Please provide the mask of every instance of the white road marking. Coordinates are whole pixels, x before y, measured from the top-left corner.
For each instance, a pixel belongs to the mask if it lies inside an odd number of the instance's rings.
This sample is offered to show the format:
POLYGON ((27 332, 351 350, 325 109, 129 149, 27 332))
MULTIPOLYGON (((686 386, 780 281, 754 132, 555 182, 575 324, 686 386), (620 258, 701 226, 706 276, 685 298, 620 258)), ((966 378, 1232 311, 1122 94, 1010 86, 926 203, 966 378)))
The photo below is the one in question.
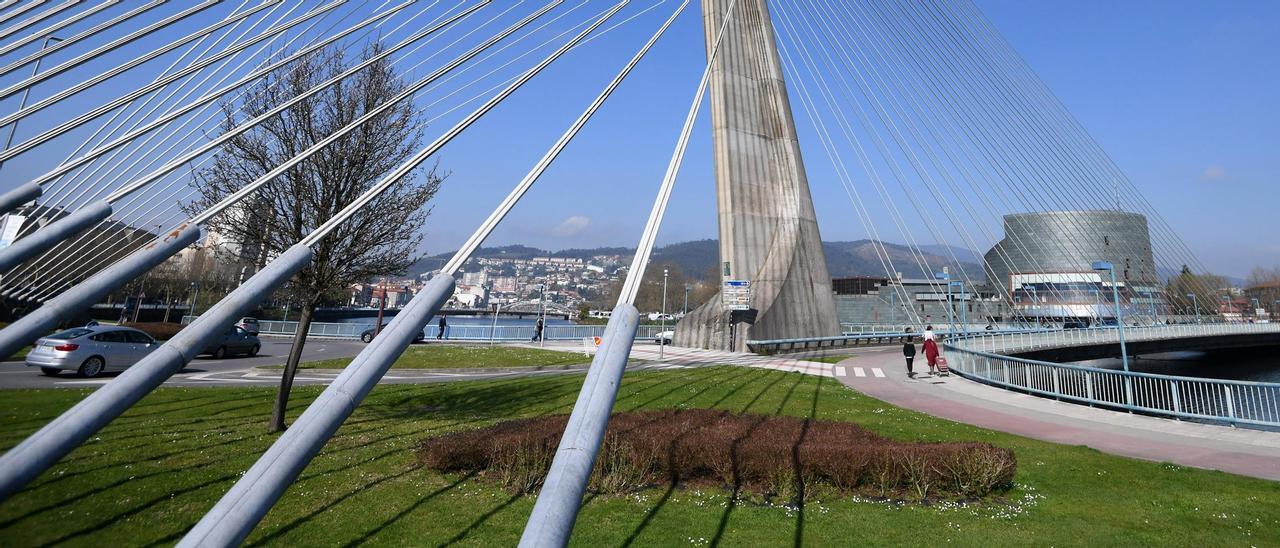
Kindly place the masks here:
POLYGON ((871 370, 874 376, 878 378, 885 378, 885 375, 881 368, 872 368, 871 370))
POLYGON ((866 377, 866 373, 864 369, 861 367, 854 367, 854 371, 855 377, 866 377))
POLYGON ((836 376, 841 377, 847 376, 847 371, 845 367, 841 366, 836 366, 835 368, 836 376))

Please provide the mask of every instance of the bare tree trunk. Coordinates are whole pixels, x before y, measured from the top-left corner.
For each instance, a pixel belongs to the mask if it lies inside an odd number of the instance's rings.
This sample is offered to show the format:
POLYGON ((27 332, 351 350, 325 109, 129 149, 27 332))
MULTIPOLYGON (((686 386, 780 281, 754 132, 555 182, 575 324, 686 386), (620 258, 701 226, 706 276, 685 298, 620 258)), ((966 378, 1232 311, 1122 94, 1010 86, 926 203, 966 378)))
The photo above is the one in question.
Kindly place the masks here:
POLYGON ((285 416, 289 397, 296 372, 305 343, 306 338, 316 305, 312 303, 307 303, 302 308, 296 332, 282 376, 269 425, 269 432, 281 432, 286 429, 285 416))
POLYGON ((170 289, 166 288, 166 306, 164 315, 162 323, 168 323, 173 305, 173 301, 171 297, 171 293, 170 289))

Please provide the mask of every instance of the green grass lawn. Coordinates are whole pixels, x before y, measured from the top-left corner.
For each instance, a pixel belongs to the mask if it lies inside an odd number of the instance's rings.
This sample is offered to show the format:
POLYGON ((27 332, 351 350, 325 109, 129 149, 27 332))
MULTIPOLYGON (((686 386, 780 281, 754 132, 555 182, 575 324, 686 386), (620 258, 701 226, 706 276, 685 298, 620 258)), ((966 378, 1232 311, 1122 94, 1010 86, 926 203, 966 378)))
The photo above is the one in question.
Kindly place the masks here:
MULTIPOLYGON (((791 508, 731 500, 723 489, 651 489, 631 496, 591 496, 579 517, 572 544, 580 546, 778 545, 1041 546, 1274 546, 1280 544, 1280 483, 1105 455, 1086 448, 1051 444, 976 428, 896 408, 846 389, 830 379, 764 370, 720 367, 630 374, 620 388, 616 410, 696 407, 852 421, 894 438, 925 441, 978 440, 1014 449, 1020 461, 1016 487, 1001 504, 919 506, 836 498, 791 508)), ((419 468, 411 451, 422 439, 447 431, 480 427, 505 418, 569 412, 583 377, 559 375, 507 381, 378 386, 249 538, 248 545, 349 546, 369 541, 382 545, 514 546, 533 504, 532 497, 512 496, 481 479, 436 473, 419 468)), ((275 438, 263 432, 274 393, 272 389, 178 388, 156 391, 5 504, 0 504, 0 546, 62 544, 102 546, 167 544, 179 538, 275 438)), ((0 447, 8 448, 84 396, 88 390, 4 391, 0 404, 0 447)), ((290 411, 295 417, 320 388, 296 387, 290 411)))
MULTIPOLYGON (((489 368, 568 365, 589 363, 591 358, 582 353, 556 351, 532 348, 505 346, 436 344, 410 346, 392 366, 396 368, 413 369, 457 368, 489 368)), ((298 366, 302 369, 340 369, 348 365, 352 358, 336 358, 302 363, 298 366)))

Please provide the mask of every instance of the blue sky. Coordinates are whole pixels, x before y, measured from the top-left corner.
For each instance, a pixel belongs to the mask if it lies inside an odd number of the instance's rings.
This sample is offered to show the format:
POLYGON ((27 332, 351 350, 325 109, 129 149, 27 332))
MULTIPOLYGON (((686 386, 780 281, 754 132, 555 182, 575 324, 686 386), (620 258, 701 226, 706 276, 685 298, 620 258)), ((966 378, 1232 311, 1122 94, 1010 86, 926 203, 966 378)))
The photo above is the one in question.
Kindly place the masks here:
MULTIPOLYGON (((1041 2, 978 0, 979 7, 1210 269, 1241 276, 1251 267, 1280 265, 1280 233, 1275 226, 1280 110, 1274 99, 1280 87, 1280 4, 1273 2, 1041 2)), ((494 235, 489 244, 521 243, 550 248, 634 245, 667 162, 705 58, 696 2, 494 235)), ((623 13, 637 18, 563 59, 447 147, 436 159, 452 174, 437 198, 427 232, 425 252, 444 252, 458 245, 678 3, 637 1, 623 13)), ((708 119, 704 112, 690 147, 659 242, 715 237, 716 219, 708 119)), ((867 237, 827 159, 800 111, 796 113, 824 240, 855 239, 867 237)), ((108 83, 22 123, 18 141, 64 117, 146 81, 155 74, 108 83)), ((47 169, 89 135, 83 131, 7 164, 0 173, 0 188, 6 189, 47 169)), ((479 87, 426 109, 438 131, 455 122, 475 101, 448 112, 479 87)), ((34 91, 35 98, 120 61, 127 51, 74 70, 34 91)), ((193 20, 138 42, 138 48, 152 48, 212 21, 209 17, 193 20)), ((546 39, 608 5, 594 1, 539 34, 546 39)), ((417 100, 423 107, 459 85, 455 82, 417 100)), ((494 25, 503 24, 541 4, 530 1, 494 25)), ((516 72, 519 62, 485 81, 491 86, 516 72)), ((16 108, 16 97, 0 102, 2 113, 16 108)), ((885 240, 904 241, 901 234, 881 233, 885 240)), ((0 86, 16 82, 14 73, 0 78, 0 86)), ((431 62, 409 74, 424 75, 431 62)))

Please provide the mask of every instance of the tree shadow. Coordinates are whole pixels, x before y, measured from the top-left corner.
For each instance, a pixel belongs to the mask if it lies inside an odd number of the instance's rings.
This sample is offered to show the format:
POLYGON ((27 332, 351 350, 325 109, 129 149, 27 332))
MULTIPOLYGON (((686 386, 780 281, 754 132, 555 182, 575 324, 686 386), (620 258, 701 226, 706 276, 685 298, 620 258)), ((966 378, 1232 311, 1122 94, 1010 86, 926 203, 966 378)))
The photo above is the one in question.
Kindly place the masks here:
MULTIPOLYGON (((134 505, 128 509, 105 517, 98 522, 64 534, 52 540, 43 542, 37 545, 43 547, 58 545, 93 533, 111 524, 126 520, 158 504, 220 483, 229 482, 239 477, 239 473, 231 473, 214 478, 159 496, 155 497, 134 505)), ((104 506, 103 510, 118 510, 118 507, 104 506)))
MULTIPOLYGON (((650 398, 650 399, 626 409, 629 410, 641 410, 646 408, 652 404, 658 402, 682 389, 685 389, 690 387, 687 375, 675 378, 677 385, 663 393, 650 398)), ((697 391, 692 395, 679 402, 674 403, 677 406, 686 403, 715 387, 718 382, 724 378, 732 376, 732 370, 718 372, 714 376, 704 379, 697 381, 707 385, 697 391)), ((632 395, 638 394, 665 383, 660 383, 634 393, 632 395)), ((615 403, 614 410, 618 409, 617 401, 615 403)), ((625 398, 619 398, 619 402, 625 398)))
MULTIPOLYGON (((439 546, 447 546, 455 544, 461 541, 495 515, 507 508, 523 497, 523 494, 514 494, 505 501, 480 516, 466 527, 448 540, 439 546)), ((348 543, 345 547, 349 548, 370 537, 372 535, 365 535, 367 536, 354 543, 348 543)))
POLYGON ((806 492, 807 484, 804 477, 804 472, 801 459, 801 448, 807 437, 813 421, 817 419, 817 412, 818 402, 826 377, 819 376, 815 385, 809 412, 802 424, 800 433, 792 447, 791 455, 793 471, 794 485, 796 496, 796 516, 793 540, 793 546, 802 547, 807 493, 806 492))
MULTIPOLYGON (((421 465, 415 464, 398 473, 382 477, 371 482, 359 486, 345 493, 339 497, 322 505, 316 507, 306 514, 295 518, 295 519, 246 545, 251 546, 262 546, 287 534, 314 518, 348 500, 354 496, 383 483, 403 477, 421 469, 421 465)), ((418 506, 461 483, 465 477, 420 499, 413 507, 418 506)), ((368 462, 372 462, 390 455, 388 453, 369 460, 368 462)))
MULTIPOLYGON (((733 481, 728 501, 717 525, 717 529, 710 542, 710 546, 719 546, 722 541, 729 520, 739 501, 743 485, 740 475, 740 453, 742 449, 742 445, 764 421, 763 417, 758 420, 740 436, 734 440, 730 450, 731 466, 733 481)), ((777 378, 760 391, 739 413, 746 413, 769 391, 789 375, 785 373, 777 373, 777 378)), ((804 375, 795 373, 795 380, 780 403, 774 415, 779 415, 799 384, 803 381, 804 375)))

